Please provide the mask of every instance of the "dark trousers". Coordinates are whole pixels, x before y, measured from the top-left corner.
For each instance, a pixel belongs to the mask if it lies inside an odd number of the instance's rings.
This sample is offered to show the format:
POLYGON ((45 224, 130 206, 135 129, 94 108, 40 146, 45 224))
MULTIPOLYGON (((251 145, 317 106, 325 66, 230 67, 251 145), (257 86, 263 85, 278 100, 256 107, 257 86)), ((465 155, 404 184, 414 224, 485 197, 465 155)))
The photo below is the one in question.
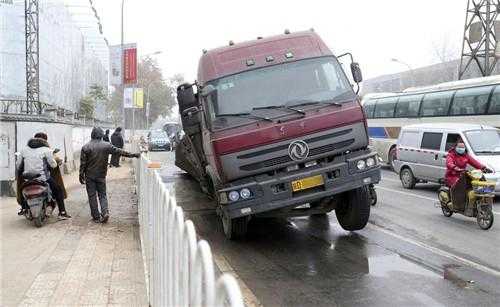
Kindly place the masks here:
POLYGON ((89 201, 90 210, 91 212, 92 218, 98 220, 101 216, 101 212, 103 216, 108 213, 108 207, 106 191, 106 183, 105 178, 92 178, 86 177, 86 188, 89 201), (99 203, 101 208, 100 212, 98 204, 97 199, 99 197, 99 203))
POLYGON ((118 154, 113 154, 112 153, 111 158, 110 164, 115 167, 119 167, 120 165, 119 166, 120 159, 120 155, 118 154))
POLYGON ((65 212, 64 195, 62 189, 57 184, 54 180, 53 178, 48 178, 47 181, 51 190, 51 192, 57 203, 58 207, 59 213, 61 213, 65 212))

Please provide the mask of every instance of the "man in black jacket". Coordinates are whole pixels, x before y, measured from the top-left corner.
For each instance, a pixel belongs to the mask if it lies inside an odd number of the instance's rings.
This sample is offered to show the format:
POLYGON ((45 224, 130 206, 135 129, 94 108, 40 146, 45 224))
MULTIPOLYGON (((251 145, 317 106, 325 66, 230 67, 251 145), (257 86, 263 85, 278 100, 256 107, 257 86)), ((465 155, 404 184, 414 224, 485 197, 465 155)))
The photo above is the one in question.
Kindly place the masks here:
MULTIPOLYGON (((111 136, 111 144, 114 146, 118 148, 123 148, 124 146, 124 141, 121 133, 122 129, 121 127, 117 127, 111 136)), ((112 168, 113 167, 120 167, 119 162, 120 158, 120 154, 112 154, 110 163, 112 168)))
POLYGON ((109 215, 106 192, 106 179, 108 164, 108 158, 110 154, 121 156, 138 158, 140 155, 139 153, 133 154, 116 147, 109 143, 102 140, 104 134, 101 128, 95 127, 92 131, 90 141, 81 148, 81 158, 79 180, 81 184, 86 184, 86 188, 88 196, 91 214, 94 221, 106 223, 109 218, 109 215), (101 213, 99 210, 97 200, 97 194, 101 208, 101 213))

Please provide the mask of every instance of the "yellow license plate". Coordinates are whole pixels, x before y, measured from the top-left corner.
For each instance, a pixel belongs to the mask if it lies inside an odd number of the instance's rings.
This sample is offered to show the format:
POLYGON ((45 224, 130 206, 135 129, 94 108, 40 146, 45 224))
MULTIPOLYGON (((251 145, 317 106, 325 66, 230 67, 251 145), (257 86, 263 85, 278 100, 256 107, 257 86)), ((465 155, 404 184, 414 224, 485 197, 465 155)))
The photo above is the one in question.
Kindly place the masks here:
POLYGON ((292 191, 295 192, 315 187, 320 186, 324 184, 323 176, 321 175, 317 175, 315 176, 309 177, 294 181, 292 181, 292 191))

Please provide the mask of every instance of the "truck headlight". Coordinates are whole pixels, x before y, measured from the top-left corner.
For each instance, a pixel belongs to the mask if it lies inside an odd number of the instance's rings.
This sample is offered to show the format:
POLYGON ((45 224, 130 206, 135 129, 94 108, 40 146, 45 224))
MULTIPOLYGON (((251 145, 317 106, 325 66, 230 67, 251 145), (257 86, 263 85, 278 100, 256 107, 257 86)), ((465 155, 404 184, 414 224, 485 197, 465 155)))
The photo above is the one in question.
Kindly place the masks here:
POLYGON ((240 195, 242 199, 247 199, 251 197, 251 191, 247 188, 243 188, 242 190, 241 188, 240 195))
POLYGON ((356 167, 359 169, 357 170, 362 170, 366 168, 366 162, 363 160, 359 160, 358 162, 357 160, 356 167))
POLYGON ((376 162, 374 158, 368 158, 366 161, 366 166, 368 167, 372 167, 374 166, 376 162))
POLYGON ((237 191, 232 191, 230 192, 229 192, 228 196, 229 200, 233 202, 238 201, 240 197, 240 193, 237 191))

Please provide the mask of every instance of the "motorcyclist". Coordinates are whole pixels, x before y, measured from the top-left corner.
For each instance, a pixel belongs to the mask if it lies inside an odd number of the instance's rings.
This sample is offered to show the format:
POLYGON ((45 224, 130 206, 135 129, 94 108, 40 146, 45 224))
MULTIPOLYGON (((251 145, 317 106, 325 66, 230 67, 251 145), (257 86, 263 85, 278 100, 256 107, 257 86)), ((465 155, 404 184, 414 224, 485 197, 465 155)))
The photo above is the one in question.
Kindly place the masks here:
POLYGON ((459 139, 454 147, 448 151, 446 162, 446 168, 445 180, 447 187, 453 188, 460 178, 461 174, 465 172, 468 165, 469 165, 477 169, 480 169, 485 172, 491 172, 491 170, 482 164, 467 153, 467 150, 463 140, 459 139))
POLYGON ((22 209, 18 214, 22 215, 28 209, 21 195, 22 174, 27 172, 38 173, 40 174, 39 180, 47 182, 50 188, 51 192, 57 203, 59 211, 59 217, 64 218, 72 218, 66 211, 64 202, 65 194, 64 187, 57 183, 54 177, 52 170, 57 169, 58 165, 63 161, 54 157, 53 151, 49 146, 47 139, 47 134, 40 132, 28 141, 27 146, 21 152, 16 167, 18 171, 18 199, 21 203, 22 209))

